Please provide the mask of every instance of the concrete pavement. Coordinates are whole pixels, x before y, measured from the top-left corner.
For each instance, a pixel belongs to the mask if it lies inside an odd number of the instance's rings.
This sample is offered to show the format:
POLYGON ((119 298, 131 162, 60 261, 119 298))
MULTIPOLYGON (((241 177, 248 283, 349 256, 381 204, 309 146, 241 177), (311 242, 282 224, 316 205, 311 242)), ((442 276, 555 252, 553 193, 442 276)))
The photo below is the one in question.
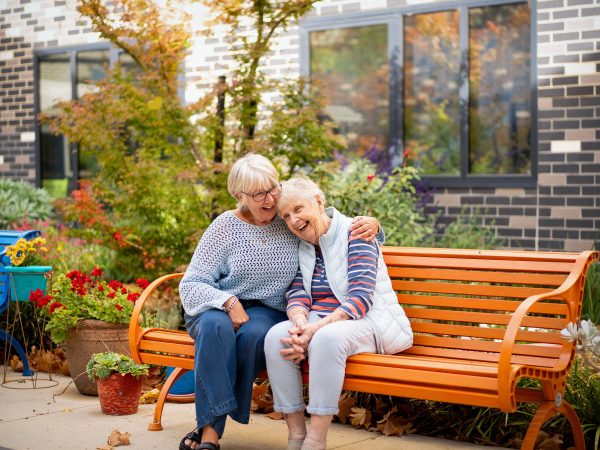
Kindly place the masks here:
MULTIPOLYGON (((177 449, 181 438, 194 428, 194 405, 166 403, 163 417, 163 431, 151 432, 146 429, 152 418, 154 404, 140 405, 137 414, 125 416, 108 416, 101 412, 98 398, 80 395, 69 378, 57 375, 51 376, 58 385, 51 387, 42 387, 52 383, 41 380, 49 375, 40 373, 37 388, 33 390, 31 381, 5 383, 0 389, 0 450, 56 450, 61 449, 94 450, 107 444, 107 439, 113 429, 131 433, 131 445, 118 448, 125 450, 148 449, 177 449)), ((380 434, 354 429, 351 425, 333 424, 329 434, 328 449, 358 450, 367 448, 381 450, 468 450, 480 446, 414 435, 399 437, 387 437, 380 434)), ((220 447, 224 450, 271 450, 286 449, 287 431, 283 421, 273 420, 262 414, 252 414, 250 425, 242 425, 230 420, 220 447)), ((8 371, 6 379, 22 381, 25 377, 8 371)), ((0 383, 3 379, 4 368, 0 366, 0 383)))

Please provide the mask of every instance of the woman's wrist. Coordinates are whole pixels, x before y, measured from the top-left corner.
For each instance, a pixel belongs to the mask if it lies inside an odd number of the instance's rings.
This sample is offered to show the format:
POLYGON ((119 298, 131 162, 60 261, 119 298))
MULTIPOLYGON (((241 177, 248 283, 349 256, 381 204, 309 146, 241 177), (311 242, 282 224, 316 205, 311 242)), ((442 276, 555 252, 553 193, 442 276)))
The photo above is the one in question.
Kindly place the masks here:
POLYGON ((226 313, 229 314, 235 305, 239 300, 237 297, 233 296, 232 296, 223 304, 223 308, 226 313))

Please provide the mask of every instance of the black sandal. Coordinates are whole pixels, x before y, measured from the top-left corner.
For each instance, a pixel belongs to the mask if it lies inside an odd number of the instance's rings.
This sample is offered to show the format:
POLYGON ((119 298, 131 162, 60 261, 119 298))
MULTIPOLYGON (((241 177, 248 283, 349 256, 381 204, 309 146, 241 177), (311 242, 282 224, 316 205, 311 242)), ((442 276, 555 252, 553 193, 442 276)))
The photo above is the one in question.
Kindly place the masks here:
POLYGON ((198 444, 200 444, 200 440, 201 440, 200 436, 197 431, 193 431, 185 435, 185 436, 181 441, 179 446, 179 450, 196 450, 202 448, 201 446, 194 449, 185 443, 186 440, 190 440, 198 444))
POLYGON ((201 443, 200 446, 195 450, 219 450, 221 445, 208 442, 203 442, 205 443, 201 443))

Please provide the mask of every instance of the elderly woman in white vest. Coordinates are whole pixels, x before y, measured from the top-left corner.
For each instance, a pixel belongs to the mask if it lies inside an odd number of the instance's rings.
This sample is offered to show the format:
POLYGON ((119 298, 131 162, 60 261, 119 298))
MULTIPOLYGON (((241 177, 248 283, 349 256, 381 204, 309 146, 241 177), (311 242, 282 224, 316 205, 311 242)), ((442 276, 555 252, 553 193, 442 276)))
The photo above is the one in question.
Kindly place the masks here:
POLYGON ((284 182, 278 205, 278 213, 292 232, 301 239, 299 246, 299 270, 286 295, 288 320, 272 327, 265 339, 265 353, 269 378, 273 392, 276 411, 283 413, 289 429, 288 449, 317 450, 326 449, 326 437, 333 415, 338 413, 338 402, 343 383, 346 361, 349 356, 360 353, 396 353, 412 346, 412 333, 408 319, 398 302, 377 244, 350 237, 351 220, 333 208, 325 208, 324 194, 313 181, 297 178, 284 182), (311 426, 308 434, 304 418, 304 405, 299 361, 309 358, 309 403, 306 409, 311 415, 311 426))
MULTIPOLYGON (((238 202, 238 207, 217 217, 204 233, 180 284, 180 296, 185 311, 186 327, 195 342, 195 382, 197 430, 186 435, 180 443, 179 450, 217 450, 224 431, 227 415, 240 423, 248 423, 254 377, 265 369, 264 337, 272 326, 286 319, 286 303, 285 294, 296 273, 298 265, 298 240, 278 217, 276 205, 281 192, 277 170, 266 157, 250 153, 237 161, 232 168, 228 180, 228 191, 238 202)), ((355 226, 357 234, 364 237, 372 237, 379 226, 373 218, 357 218, 355 226)))

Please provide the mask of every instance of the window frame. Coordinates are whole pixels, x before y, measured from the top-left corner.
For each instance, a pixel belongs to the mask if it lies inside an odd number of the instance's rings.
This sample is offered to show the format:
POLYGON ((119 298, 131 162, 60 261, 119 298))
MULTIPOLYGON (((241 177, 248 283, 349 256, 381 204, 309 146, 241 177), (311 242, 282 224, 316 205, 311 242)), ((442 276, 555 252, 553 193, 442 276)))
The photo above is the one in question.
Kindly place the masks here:
POLYGON ((306 77, 310 77, 310 33, 338 28, 349 28, 384 24, 388 25, 389 97, 389 141, 391 146, 396 142, 404 143, 403 117, 404 111, 404 49, 403 28, 405 16, 454 10, 458 11, 460 24, 459 35, 461 57, 459 98, 460 104, 460 175, 422 175, 422 179, 432 186, 445 187, 477 188, 481 187, 536 188, 538 175, 537 108, 537 13, 536 2, 528 0, 453 0, 436 3, 420 4, 386 8, 327 16, 312 16, 300 20, 300 75, 306 77), (469 155, 469 64, 469 8, 517 4, 528 3, 530 10, 530 115, 531 119, 530 140, 530 157, 531 169, 529 174, 506 174, 474 175, 468 173, 469 155))
MULTIPOLYGON (((64 53, 67 53, 69 57, 69 74, 71 85, 71 99, 77 99, 77 53, 98 50, 109 50, 109 65, 112 69, 118 60, 119 55, 122 51, 106 42, 98 42, 96 43, 58 47, 47 49, 37 49, 33 51, 34 88, 35 146, 36 175, 35 182, 37 187, 41 187, 42 183, 41 138, 41 129, 38 117, 41 111, 40 88, 40 59, 47 56, 64 53)), ((79 179, 79 153, 77 144, 70 142, 69 147, 71 154, 71 163, 73 170, 73 177, 77 182, 79 179)))

